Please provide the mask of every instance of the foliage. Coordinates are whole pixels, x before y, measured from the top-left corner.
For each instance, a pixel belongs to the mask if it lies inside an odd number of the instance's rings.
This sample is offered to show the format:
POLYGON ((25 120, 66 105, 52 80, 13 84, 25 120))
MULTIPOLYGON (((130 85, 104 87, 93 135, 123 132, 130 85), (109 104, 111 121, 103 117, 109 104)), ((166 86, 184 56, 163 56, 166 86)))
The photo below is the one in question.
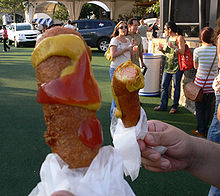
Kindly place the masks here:
POLYGON ((0 12, 11 13, 14 15, 14 23, 16 19, 16 13, 24 13, 24 1, 22 0, 0 0, 0 12))
POLYGON ((146 7, 145 3, 148 2, 155 2, 155 0, 135 0, 135 3, 140 4, 136 6, 132 9, 132 12, 127 16, 130 17, 145 18, 154 17, 158 17, 160 12, 160 2, 159 0, 151 6, 147 8, 146 7))
POLYGON ((62 4, 58 4, 58 10, 55 11, 53 15, 53 18, 61 21, 64 22, 68 20, 70 16, 69 17, 69 13, 65 6, 62 4))
POLYGON ((146 11, 146 7, 140 6, 135 6, 132 10, 131 14, 129 14, 133 17, 138 17, 143 18, 147 17, 146 11))
POLYGON ((100 7, 99 6, 94 4, 87 3, 83 5, 81 11, 79 18, 82 19, 88 19, 92 14, 93 12, 98 20, 99 18, 99 11, 100 7))
POLYGON ((153 13, 159 15, 160 11, 160 1, 157 2, 150 7, 149 6, 146 10, 146 13, 151 14, 149 13, 153 13))

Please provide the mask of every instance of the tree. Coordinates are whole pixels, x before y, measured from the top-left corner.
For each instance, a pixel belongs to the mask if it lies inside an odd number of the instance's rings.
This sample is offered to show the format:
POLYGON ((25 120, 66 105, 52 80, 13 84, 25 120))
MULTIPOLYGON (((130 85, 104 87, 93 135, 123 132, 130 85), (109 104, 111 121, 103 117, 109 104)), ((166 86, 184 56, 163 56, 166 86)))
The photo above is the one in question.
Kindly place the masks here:
POLYGON ((147 15, 148 14, 152 13, 157 15, 158 18, 160 11, 160 1, 157 1, 157 2, 150 7, 149 6, 146 10, 147 15))
POLYGON ((68 10, 66 8, 63 4, 58 4, 58 10, 56 10, 53 14, 53 18, 59 20, 63 22, 66 22, 69 18, 70 17, 69 14, 68 10))
POLYGON ((135 7, 133 8, 131 13, 132 17, 144 18, 153 17, 158 17, 160 12, 160 1, 158 0, 135 0, 135 7))
POLYGON ((10 13, 13 14, 13 19, 15 23, 16 21, 16 13, 24 13, 24 0, 0 0, 0 12, 10 13))
POLYGON ((87 3, 83 5, 81 11, 79 18, 81 19, 85 19, 90 17, 90 15, 92 15, 93 12, 98 20, 100 18, 99 14, 100 15, 99 11, 100 7, 99 6, 94 4, 87 3))

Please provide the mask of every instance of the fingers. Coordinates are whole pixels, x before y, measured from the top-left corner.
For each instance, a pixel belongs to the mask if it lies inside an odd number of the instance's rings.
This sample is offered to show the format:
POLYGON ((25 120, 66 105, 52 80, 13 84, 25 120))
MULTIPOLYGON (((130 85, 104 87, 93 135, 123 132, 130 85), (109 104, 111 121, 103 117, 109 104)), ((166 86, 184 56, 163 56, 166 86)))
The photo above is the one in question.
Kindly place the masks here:
POLYGON ((144 151, 146 148, 145 142, 143 140, 139 140, 137 141, 139 145, 141 151, 144 151))
POLYGON ((162 158, 158 161, 152 161, 148 159, 146 159, 142 157, 141 162, 142 160, 142 165, 143 165, 145 169, 155 172, 162 172, 169 171, 169 167, 170 169, 171 167, 170 161, 164 158, 162 158))
POLYGON ((162 172, 170 169, 171 168, 171 164, 169 160, 163 157, 156 151, 150 148, 147 148, 146 146, 146 150, 142 151, 142 159, 141 157, 142 164, 146 169, 151 171, 158 172, 162 172))
POLYGON ((148 159, 152 161, 159 161, 161 157, 160 153, 156 151, 151 148, 147 147, 146 146, 144 151, 142 151, 142 157, 148 159))
POLYGON ((144 152, 142 152, 142 156, 141 160, 144 167, 148 170, 156 172, 162 172, 168 170, 171 166, 171 164, 169 160, 162 157, 158 152, 151 150, 147 150, 144 152))

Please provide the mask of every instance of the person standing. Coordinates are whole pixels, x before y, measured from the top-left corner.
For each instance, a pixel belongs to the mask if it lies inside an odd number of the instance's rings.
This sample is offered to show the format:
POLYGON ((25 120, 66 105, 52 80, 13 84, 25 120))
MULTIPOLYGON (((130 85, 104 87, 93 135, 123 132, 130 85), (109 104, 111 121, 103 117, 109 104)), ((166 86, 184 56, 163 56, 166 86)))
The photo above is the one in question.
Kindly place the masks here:
POLYGON ((137 19, 131 18, 128 22, 128 27, 129 31, 127 36, 126 37, 130 40, 132 44, 136 45, 137 46, 132 49, 134 49, 133 52, 131 59, 132 62, 140 67, 146 67, 146 66, 143 61, 143 50, 142 39, 140 35, 140 34, 136 33, 138 32, 138 23, 137 19), (140 64, 141 61, 141 66, 140 64))
POLYGON ((142 18, 140 21, 140 26, 138 27, 138 31, 142 39, 143 51, 144 53, 148 53, 147 52, 148 43, 147 45, 148 42, 147 37, 147 33, 149 30, 150 32, 153 26, 151 27, 147 26, 149 25, 144 23, 144 19, 142 18))
POLYGON ((7 52, 7 49, 10 50, 10 48, 7 44, 8 37, 7 30, 5 25, 3 25, 3 34, 2 32, 3 40, 4 48, 3 52, 7 52))
POLYGON ((71 23, 71 20, 68 20, 66 25, 63 27, 71 28, 75 30, 76 30, 75 25, 74 27, 71 23))
MULTIPOLYGON (((216 101, 215 106, 215 110, 211 124, 208 131, 207 139, 215 142, 220 143, 220 122, 217 117, 218 106, 219 108, 220 106, 220 74, 218 74, 213 83, 213 88, 215 91, 216 101)), ((220 68, 220 18, 217 19, 216 23, 215 33, 217 37, 217 50, 218 64, 218 68, 220 68)), ((210 188, 208 196, 220 196, 220 189, 212 185, 210 188)))
POLYGON ((218 69, 217 60, 218 58, 215 59, 217 50, 215 45, 214 44, 213 40, 214 34, 214 30, 210 27, 205 27, 201 32, 201 36, 202 46, 194 50, 193 58, 194 62, 194 68, 198 70, 197 71, 194 82, 197 85, 202 88, 203 86, 203 100, 200 102, 195 102, 196 110, 197 127, 193 130, 192 131, 193 134, 202 137, 206 137, 207 135, 208 129, 208 125, 210 120, 211 114, 211 105, 215 97, 214 90, 212 86, 214 79, 218 74, 218 69), (210 68, 214 60, 214 63, 212 69, 210 68), (208 75, 208 79, 206 81, 206 79, 208 75), (209 73, 210 70, 210 75, 209 73))
MULTIPOLYGON (((120 21, 115 27, 112 36, 113 36, 109 44, 111 57, 115 60, 111 61, 110 68, 110 75, 111 81, 116 68, 121 64, 127 61, 127 60, 131 60, 131 55, 133 47, 133 46, 128 38, 126 38, 126 36, 128 32, 128 27, 126 22, 124 21, 120 21)), ((112 99, 112 103, 110 113, 111 118, 112 116, 113 110, 116 105, 114 99, 112 99)))
POLYGON ((181 36, 177 36, 177 27, 175 23, 171 21, 165 24, 165 33, 168 38, 167 42, 167 46, 165 50, 164 51, 162 47, 159 47, 159 50, 165 55, 166 59, 162 78, 161 91, 161 103, 160 105, 155 107, 153 111, 162 111, 167 110, 168 105, 168 101, 169 95, 168 97, 170 83, 173 78, 174 82, 174 97, 173 104, 169 113, 172 114, 176 113, 178 109, 180 94, 180 85, 183 73, 184 72, 180 70, 178 60, 178 54, 184 54, 185 50, 185 41, 183 37, 181 36), (178 40, 178 45, 180 46, 177 46, 177 42, 178 40))
POLYGON ((159 36, 157 34, 160 29, 158 25, 159 25, 159 21, 157 18, 156 20, 152 27, 153 33, 152 32, 152 37, 156 38, 159 36))

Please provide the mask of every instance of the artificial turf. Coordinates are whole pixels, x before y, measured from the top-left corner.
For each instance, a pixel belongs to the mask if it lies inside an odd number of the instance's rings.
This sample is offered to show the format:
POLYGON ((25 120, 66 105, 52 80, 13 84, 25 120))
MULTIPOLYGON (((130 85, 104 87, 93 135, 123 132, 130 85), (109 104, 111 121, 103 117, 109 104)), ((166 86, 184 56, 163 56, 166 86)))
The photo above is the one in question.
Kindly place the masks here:
MULTIPOLYGON (((50 148, 44 143, 43 133, 46 129, 44 122, 41 105, 36 102, 37 84, 36 86, 35 73, 30 62, 31 53, 34 49, 31 47, 16 48, 12 47, 11 51, 7 53, 2 53, 3 45, 0 43, 0 120, 1 118, 0 128, 0 196, 27 196, 39 181, 39 173, 40 167, 46 156, 50 152, 50 148)), ((183 196, 187 195, 194 196, 206 196, 210 186, 188 173, 184 171, 168 173, 155 173, 147 171, 142 168, 138 178, 133 183, 128 176, 126 179, 137 196, 183 196)), ((109 62, 103 57, 103 53, 99 53, 97 50, 93 50, 93 55, 92 66, 96 78, 101 89, 102 99, 102 108, 98 111, 98 115, 103 127, 104 145, 111 145, 111 139, 109 131, 110 121, 109 113, 111 102, 111 93, 109 75, 109 62)), ((168 114, 168 112, 157 112, 153 111, 153 107, 159 104, 161 98, 157 97, 140 97, 144 109, 149 119, 155 119, 167 122, 180 128, 189 133, 189 130, 195 128, 196 122, 195 116, 184 108, 180 107, 179 112, 173 115, 168 114)), ((169 105, 171 105, 171 100, 169 100, 169 105)))

